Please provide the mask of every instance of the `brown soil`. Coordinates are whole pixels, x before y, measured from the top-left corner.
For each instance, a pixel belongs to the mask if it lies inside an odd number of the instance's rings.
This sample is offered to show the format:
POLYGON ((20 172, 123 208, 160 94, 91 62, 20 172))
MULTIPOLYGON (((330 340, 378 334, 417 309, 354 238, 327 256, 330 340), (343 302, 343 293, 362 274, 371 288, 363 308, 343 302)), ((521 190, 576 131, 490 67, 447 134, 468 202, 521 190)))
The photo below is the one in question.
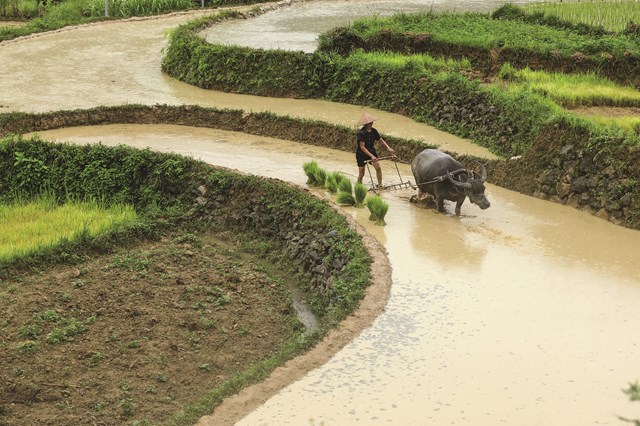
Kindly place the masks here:
POLYGON ((282 274, 239 251, 237 247, 209 235, 170 235, 158 241, 120 249, 111 254, 98 256, 76 266, 57 267, 0 281, 0 304, 9 307, 0 320, 0 424, 23 425, 45 424, 66 425, 90 424, 105 425, 130 424, 135 420, 145 420, 152 424, 166 424, 172 415, 231 377, 233 373, 269 356, 283 341, 302 328, 295 315, 282 274))

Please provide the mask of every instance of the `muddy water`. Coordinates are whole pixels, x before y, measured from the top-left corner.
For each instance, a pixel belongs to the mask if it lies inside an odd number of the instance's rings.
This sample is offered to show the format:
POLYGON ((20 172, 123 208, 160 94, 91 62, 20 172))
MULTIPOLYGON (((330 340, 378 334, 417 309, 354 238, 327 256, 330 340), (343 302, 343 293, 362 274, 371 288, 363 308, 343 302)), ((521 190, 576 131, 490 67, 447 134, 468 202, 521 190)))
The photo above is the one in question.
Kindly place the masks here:
MULTIPOLYGON (((489 185, 488 192, 493 207, 483 212, 473 205, 463 204, 461 219, 418 208, 408 202, 411 190, 383 194, 390 205, 385 228, 373 225, 364 209, 346 209, 387 248, 393 269, 393 291, 385 313, 366 331, 324 365, 280 392, 239 423, 243 425, 460 424, 494 425, 499 423, 524 425, 619 424, 616 415, 631 416, 638 412, 621 391, 628 381, 639 379, 640 351, 636 309, 640 306, 639 233, 616 226, 570 208, 527 197, 489 185)), ((329 171, 340 170, 354 176, 354 164, 350 154, 273 139, 215 130, 167 126, 122 125, 66 129, 41 133, 46 138, 84 143, 100 141, 109 145, 122 143, 191 155, 211 163, 302 184, 306 181, 301 165, 312 158, 329 171)), ((387 184, 398 180, 389 164, 383 164, 387 184)), ((408 166, 400 166, 401 178, 411 179, 408 166)))
MULTIPOLYGON (((620 228, 574 210, 489 186, 490 209, 483 211, 465 203, 460 219, 420 209, 408 203, 410 191, 384 194, 390 205, 386 228, 372 225, 365 210, 348 210, 387 248, 393 268, 393 287, 387 310, 369 329, 325 365, 285 389, 239 423, 247 425, 357 424, 520 424, 524 425, 619 424, 616 414, 637 418, 637 408, 619 391, 630 381, 640 379, 639 337, 636 312, 640 302, 640 275, 634 264, 640 254, 640 233, 620 228)), ((0 45, 0 111, 43 111, 128 103, 198 104, 258 111, 265 110, 352 126, 363 108, 326 102, 239 96, 197 89, 165 77, 159 70, 164 31, 190 18, 179 16, 166 19, 91 26, 0 45)), ((212 163, 303 184, 302 162, 314 159, 330 170, 354 171, 353 160, 349 154, 269 139, 212 130, 177 127, 112 126, 71 129, 42 135, 85 142, 123 143, 192 155, 212 163)), ((372 110, 380 119, 376 127, 393 135, 426 140, 454 151, 490 155, 467 142, 395 115, 372 110)), ((312 2, 319 17, 338 5, 350 7, 363 2, 312 2)), ((391 167, 384 163, 386 183, 395 183, 391 167)), ((408 168, 402 166, 401 175, 410 179, 408 168)), ((343 8, 334 13, 336 21, 345 13, 343 8)), ((386 2, 394 7, 405 2, 386 2)))

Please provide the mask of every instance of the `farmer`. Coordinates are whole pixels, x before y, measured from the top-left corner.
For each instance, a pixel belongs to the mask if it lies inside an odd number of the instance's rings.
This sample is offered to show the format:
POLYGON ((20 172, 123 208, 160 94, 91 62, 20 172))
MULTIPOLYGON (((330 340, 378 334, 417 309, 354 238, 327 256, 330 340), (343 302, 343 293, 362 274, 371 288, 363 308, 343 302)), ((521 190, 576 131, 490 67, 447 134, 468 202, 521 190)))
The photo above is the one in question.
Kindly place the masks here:
POLYGON ((377 120, 377 118, 365 112, 358 121, 358 125, 362 127, 357 134, 356 143, 356 159, 359 171, 357 181, 361 184, 365 173, 365 166, 368 160, 375 169, 378 183, 378 187, 382 187, 382 171, 378 159, 378 155, 374 144, 379 141, 383 144, 388 152, 394 154, 395 152, 384 140, 373 126, 373 122, 377 120))

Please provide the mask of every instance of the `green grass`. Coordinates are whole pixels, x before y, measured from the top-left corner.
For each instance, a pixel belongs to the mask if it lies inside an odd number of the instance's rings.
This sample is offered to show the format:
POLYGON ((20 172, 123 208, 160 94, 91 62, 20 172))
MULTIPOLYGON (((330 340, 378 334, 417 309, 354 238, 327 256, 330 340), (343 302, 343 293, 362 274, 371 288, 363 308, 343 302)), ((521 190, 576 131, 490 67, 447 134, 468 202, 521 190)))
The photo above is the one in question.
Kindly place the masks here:
POLYGON ((561 2, 555 1, 547 1, 523 5, 522 8, 527 14, 541 14, 546 17, 553 17, 576 24, 585 24, 591 26, 599 26, 609 31, 620 31, 625 29, 629 22, 640 23, 640 3, 636 0, 616 0, 612 1, 592 0, 565 0, 561 2))
POLYGON ((136 213, 131 206, 117 205, 104 210, 97 203, 85 202, 69 202, 63 205, 57 205, 47 197, 33 201, 0 206, 0 261, 5 262, 37 251, 43 248, 54 246, 61 241, 72 241, 82 236, 94 236, 105 232, 120 224, 130 222, 136 219, 136 213))
POLYGON ((572 108, 583 106, 602 106, 635 107, 640 106, 640 92, 632 87, 622 86, 607 79, 596 75, 595 73, 577 74, 553 73, 542 71, 533 71, 528 68, 520 70, 513 70, 508 64, 503 66, 500 75, 504 80, 508 81, 512 87, 525 86, 534 92, 550 98, 563 107, 572 108))
POLYGON ((418 68, 423 68, 433 73, 440 72, 456 72, 473 68, 470 62, 467 58, 459 60, 448 58, 435 58, 427 54, 417 54, 407 55, 391 52, 368 52, 356 51, 351 54, 350 57, 370 64, 375 67, 382 66, 400 68, 404 68, 408 65, 413 65, 418 68))
POLYGON ((367 39, 375 35, 380 31, 391 31, 399 33, 431 34, 434 40, 459 45, 488 49, 497 47, 518 50, 522 49, 541 52, 559 52, 567 56, 579 51, 585 54, 594 54, 606 52, 615 56, 620 56, 626 51, 636 53, 640 52, 640 48, 636 42, 628 37, 616 35, 606 35, 596 38, 572 31, 519 21, 492 19, 487 15, 476 13, 453 13, 435 14, 427 13, 409 14, 401 13, 387 18, 375 17, 359 19, 352 24, 353 29, 367 39))

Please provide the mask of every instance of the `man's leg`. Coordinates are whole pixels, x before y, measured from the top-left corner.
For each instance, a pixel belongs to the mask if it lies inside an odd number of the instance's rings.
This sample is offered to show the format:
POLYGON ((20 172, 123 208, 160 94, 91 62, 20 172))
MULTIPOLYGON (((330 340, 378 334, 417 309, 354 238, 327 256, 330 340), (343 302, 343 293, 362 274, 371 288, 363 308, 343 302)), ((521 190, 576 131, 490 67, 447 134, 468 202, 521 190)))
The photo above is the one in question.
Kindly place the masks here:
POLYGON ((364 166, 360 167, 359 165, 358 170, 358 176, 357 181, 358 183, 362 183, 363 178, 365 173, 365 168, 364 166))
POLYGON ((376 175, 378 183, 378 186, 382 186, 382 171, 380 166, 379 161, 377 161, 372 163, 376 171, 376 175))

